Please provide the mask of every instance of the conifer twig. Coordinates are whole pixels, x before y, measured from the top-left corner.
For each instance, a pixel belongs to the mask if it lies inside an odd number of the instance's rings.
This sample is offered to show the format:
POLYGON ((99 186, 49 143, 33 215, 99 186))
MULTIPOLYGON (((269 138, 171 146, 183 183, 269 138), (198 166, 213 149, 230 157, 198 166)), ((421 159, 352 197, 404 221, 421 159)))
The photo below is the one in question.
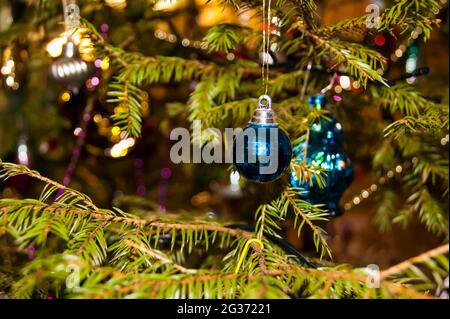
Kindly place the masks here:
POLYGON ((425 262, 430 259, 445 254, 449 252, 449 243, 443 245, 416 256, 402 262, 386 269, 381 272, 381 279, 384 279, 401 272, 407 269, 413 265, 413 264, 425 262))
MULTIPOLYGON (((149 226, 153 226, 161 229, 170 230, 174 229, 177 230, 197 230, 216 231, 226 233, 233 237, 253 238, 253 234, 243 230, 227 228, 226 226, 202 223, 180 223, 146 220, 135 218, 117 216, 105 213, 99 213, 87 211, 79 209, 65 208, 57 206, 51 206, 43 204, 32 204, 34 205, 26 204, 21 207, 26 210, 28 209, 43 212, 51 212, 56 214, 61 213, 66 213, 76 215, 88 216, 92 218, 112 223, 121 223, 133 225, 138 227, 149 226)), ((0 208, 1 214, 6 213, 12 209, 16 208, 16 206, 4 206, 0 208)))

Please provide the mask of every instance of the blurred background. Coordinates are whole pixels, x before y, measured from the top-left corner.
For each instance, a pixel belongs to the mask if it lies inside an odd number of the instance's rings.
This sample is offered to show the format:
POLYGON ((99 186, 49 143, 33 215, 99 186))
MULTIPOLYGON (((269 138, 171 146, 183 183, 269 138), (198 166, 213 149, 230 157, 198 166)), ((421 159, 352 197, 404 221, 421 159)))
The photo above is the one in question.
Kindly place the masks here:
MULTIPOLYGON (((167 214, 183 212, 221 221, 240 221, 253 222, 253 214, 259 204, 274 197, 286 182, 286 178, 271 185, 257 185, 245 182, 225 164, 173 164, 168 154, 173 143, 169 139, 170 130, 178 126, 189 127, 185 105, 196 82, 162 85, 153 85, 146 90, 142 110, 144 114, 142 137, 137 139, 124 138, 108 117, 121 110, 107 101, 105 83, 113 76, 108 57, 96 57, 89 39, 74 36, 74 41, 80 48, 81 58, 92 66, 92 72, 87 80, 79 84, 79 90, 70 90, 50 78, 48 68, 63 54, 62 49, 65 39, 61 4, 57 3, 39 10, 38 1, 0 0, 0 158, 4 161, 20 163, 38 171, 42 174, 87 194, 101 207, 118 207, 143 216, 149 211, 167 214)), ((360 86, 342 81, 333 90, 341 99, 333 106, 346 134, 346 152, 354 164, 355 180, 342 199, 343 215, 326 224, 335 261, 363 266, 374 263, 385 267, 438 245, 445 238, 428 233, 423 225, 414 224, 404 230, 400 225, 383 232, 374 222, 377 209, 396 210, 395 201, 387 203, 383 200, 390 196, 402 201, 402 193, 398 192, 402 168, 392 167, 381 173, 371 169, 373 149, 383 141, 378 124, 384 114, 371 106, 360 86), (394 173, 383 181, 379 178, 390 171, 394 173), (364 189, 376 189, 368 195, 364 189)), ((210 27, 223 22, 239 23, 254 28, 260 27, 260 19, 250 12, 237 16, 233 8, 224 9, 217 3, 201 0, 159 1, 152 7, 145 1, 106 0, 102 1, 77 1, 82 15, 96 27, 106 41, 130 51, 138 51, 145 55, 175 56, 226 63, 236 58, 253 60, 258 59, 243 47, 229 54, 210 53, 202 47, 202 39, 210 27)), ((390 60, 384 76, 393 79, 420 67, 427 67, 431 70, 427 75, 411 79, 409 84, 416 86, 428 99, 448 104, 448 8, 437 16, 443 21, 424 45, 421 30, 417 30, 416 41, 406 42, 402 40, 402 30, 396 30, 397 38, 385 32, 365 37, 362 33, 346 35, 353 41, 366 44, 383 53, 390 60)), ((317 0, 319 24, 328 25, 344 19, 365 15, 368 4, 376 4, 381 8, 390 5, 391 1, 317 0)), ((24 177, 18 177, 0 185, 0 197, 22 198, 38 194, 40 185, 24 177)), ((306 253, 314 250, 308 234, 298 239, 287 223, 285 227, 285 237, 306 253)), ((274 57, 274 69, 279 64, 287 65, 290 58, 281 52, 274 57)), ((442 139, 442 146, 448 147, 448 135, 442 139)), ((313 95, 319 92, 306 92, 313 95)))

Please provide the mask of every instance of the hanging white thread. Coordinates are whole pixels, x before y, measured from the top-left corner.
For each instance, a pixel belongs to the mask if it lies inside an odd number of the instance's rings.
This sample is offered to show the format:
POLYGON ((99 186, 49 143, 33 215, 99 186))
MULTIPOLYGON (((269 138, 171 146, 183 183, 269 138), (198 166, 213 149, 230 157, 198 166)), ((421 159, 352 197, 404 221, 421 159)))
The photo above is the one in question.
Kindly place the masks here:
POLYGON ((263 0, 262 7, 263 19, 263 46, 262 77, 262 81, 264 90, 264 94, 267 95, 268 91, 269 73, 269 67, 270 45, 271 21, 271 0, 268 0, 267 11, 266 10, 266 0, 263 0))
POLYGON ((303 85, 301 92, 300 102, 301 101, 303 101, 305 96, 307 87, 309 80, 310 73, 312 68, 312 62, 309 62, 307 68, 303 85))

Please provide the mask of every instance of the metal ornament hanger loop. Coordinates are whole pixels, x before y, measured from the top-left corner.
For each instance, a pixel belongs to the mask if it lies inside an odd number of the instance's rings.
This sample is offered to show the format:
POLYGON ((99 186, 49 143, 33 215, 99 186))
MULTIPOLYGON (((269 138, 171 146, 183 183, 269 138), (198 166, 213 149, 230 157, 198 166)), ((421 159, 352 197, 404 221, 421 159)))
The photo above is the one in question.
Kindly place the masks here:
POLYGON ((258 100, 258 104, 259 108, 270 109, 271 109, 272 100, 271 99, 269 95, 265 94, 263 95, 261 95, 258 100))
POLYGON ((267 125, 277 125, 276 117, 271 107, 272 101, 272 99, 267 95, 261 95, 258 100, 258 107, 254 112, 252 117, 250 121, 250 123, 254 124, 267 125))

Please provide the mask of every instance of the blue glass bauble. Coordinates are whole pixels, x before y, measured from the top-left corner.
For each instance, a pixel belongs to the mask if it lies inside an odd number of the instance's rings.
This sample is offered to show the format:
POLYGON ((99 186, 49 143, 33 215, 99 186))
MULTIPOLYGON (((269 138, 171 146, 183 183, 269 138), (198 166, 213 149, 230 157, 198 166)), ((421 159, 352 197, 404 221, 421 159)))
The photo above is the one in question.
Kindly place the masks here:
POLYGON ((292 158, 292 147, 289 139, 282 129, 279 128, 277 124, 258 124, 250 123, 242 132, 236 136, 233 145, 233 162, 239 173, 248 180, 262 183, 274 181, 283 175, 289 166, 292 158), (276 141, 270 138, 270 134, 276 137, 276 141), (240 139, 241 143, 236 143, 240 139))
MULTIPOLYGON (((328 119, 323 119, 311 126, 310 131, 308 146, 306 154, 306 163, 316 166, 321 167, 327 174, 325 178, 326 186, 322 189, 318 187, 314 175, 312 178, 312 187, 309 181, 301 183, 295 171, 291 172, 290 182, 293 187, 299 187, 307 191, 303 196, 308 201, 314 204, 324 204, 326 209, 331 216, 337 216, 341 214, 339 202, 343 193, 353 181, 354 175, 353 169, 351 163, 344 150, 344 133, 341 125, 333 114, 327 114, 328 119)), ((305 141, 294 145, 294 160, 298 163, 304 161, 305 151, 305 141)), ((321 108, 325 107, 325 97, 321 95, 316 97, 310 97, 309 102, 312 107, 321 108)))

